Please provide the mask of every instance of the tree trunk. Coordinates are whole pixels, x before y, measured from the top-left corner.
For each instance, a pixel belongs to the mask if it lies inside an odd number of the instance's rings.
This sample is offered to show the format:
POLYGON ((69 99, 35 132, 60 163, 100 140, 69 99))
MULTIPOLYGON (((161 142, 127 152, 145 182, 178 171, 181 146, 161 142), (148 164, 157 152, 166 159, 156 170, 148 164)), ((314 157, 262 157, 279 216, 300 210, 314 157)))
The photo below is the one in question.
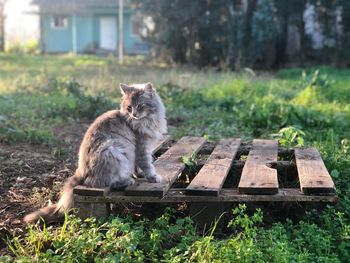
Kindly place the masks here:
POLYGON ((303 16, 304 11, 300 13, 300 22, 299 26, 300 36, 300 66, 303 67, 305 62, 306 52, 307 54, 307 38, 305 32, 305 22, 303 16))
POLYGON ((3 52, 5 47, 5 15, 4 13, 5 1, 1 0, 0 1, 0 52, 3 52))
MULTIPOLYGON (((280 28, 276 43, 276 59, 274 65, 275 67, 279 67, 286 63, 287 61, 287 50, 288 28, 289 23, 290 7, 290 1, 280 2, 278 1, 277 9, 280 28)), ((276 7, 276 2, 275 5, 276 7)))
POLYGON ((243 50, 243 55, 242 53, 244 60, 242 64, 242 65, 247 66, 247 65, 252 63, 251 58, 251 46, 252 26, 252 20, 254 12, 256 8, 256 0, 247 0, 247 9, 244 18, 244 28, 242 45, 241 46, 243 50))

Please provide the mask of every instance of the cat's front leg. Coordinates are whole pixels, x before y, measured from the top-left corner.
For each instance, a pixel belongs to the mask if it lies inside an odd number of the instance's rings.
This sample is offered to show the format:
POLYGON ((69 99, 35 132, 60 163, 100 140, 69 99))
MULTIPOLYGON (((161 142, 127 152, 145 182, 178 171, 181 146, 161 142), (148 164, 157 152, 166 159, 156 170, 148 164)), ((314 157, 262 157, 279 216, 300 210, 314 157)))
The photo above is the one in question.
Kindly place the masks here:
POLYGON ((163 183, 167 181, 161 176, 156 173, 155 168, 152 162, 153 161, 152 154, 152 145, 149 141, 144 139, 137 140, 136 149, 136 166, 140 168, 142 171, 141 175, 146 178, 149 182, 156 183, 163 183))

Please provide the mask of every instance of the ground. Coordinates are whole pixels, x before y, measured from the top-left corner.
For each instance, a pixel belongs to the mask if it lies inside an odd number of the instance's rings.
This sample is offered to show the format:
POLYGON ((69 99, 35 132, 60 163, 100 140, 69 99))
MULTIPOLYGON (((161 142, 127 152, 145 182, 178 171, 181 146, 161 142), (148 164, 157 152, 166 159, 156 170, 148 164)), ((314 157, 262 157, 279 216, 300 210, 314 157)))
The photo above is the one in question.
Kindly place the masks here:
POLYGON ((2 143, 0 145, 0 160, 1 164, 0 171, 0 181, 2 186, 0 189, 0 212, 1 210, 0 228, 1 250, 5 245, 3 241, 8 234, 19 233, 23 233, 24 224, 22 220, 24 215, 38 208, 38 204, 47 204, 49 200, 53 202, 57 200, 59 191, 65 179, 73 174, 76 167, 78 148, 89 123, 86 121, 70 125, 58 127, 55 127, 54 133, 64 144, 63 146, 66 152, 65 158, 58 158, 52 150, 44 145, 36 145, 24 143, 9 145, 2 143), (36 189, 37 193, 33 200, 33 188, 36 189))
POLYGON ((238 259, 237 262, 267 261, 278 262, 309 262, 314 259, 318 262, 344 262, 350 251, 350 185, 349 181, 350 149, 349 131, 350 127, 350 71, 324 67, 303 69, 287 69, 271 73, 248 70, 240 72, 217 72, 211 69, 200 70, 182 67, 165 68, 159 65, 152 65, 138 58, 127 59, 125 65, 121 66, 114 57, 101 58, 92 56, 33 56, 0 54, 0 255, 15 253, 19 261, 30 262, 33 257, 36 261, 65 260, 70 257, 82 257, 81 261, 89 261, 98 256, 107 261, 112 259, 105 255, 115 255, 114 261, 142 262, 145 256, 149 262, 160 261, 194 262, 238 259), (49 200, 56 201, 63 182, 76 168, 78 146, 85 131, 94 118, 106 110, 119 107, 119 83, 152 82, 163 99, 166 106, 170 134, 175 138, 187 135, 204 136, 209 140, 215 140, 225 137, 240 137, 244 140, 255 138, 276 138, 284 147, 303 146, 314 146, 318 148, 336 185, 339 205, 324 210, 311 210, 298 221, 289 221, 266 211, 247 215, 243 205, 232 211, 235 219, 230 221, 228 234, 219 239, 196 232, 194 225, 182 217, 175 217, 167 213, 157 219, 147 221, 140 217, 130 219, 126 213, 116 219, 101 224, 92 220, 82 223, 71 217, 66 225, 53 228, 28 230, 21 222, 24 214, 47 204, 49 200), (17 235, 11 242, 12 234, 17 235))

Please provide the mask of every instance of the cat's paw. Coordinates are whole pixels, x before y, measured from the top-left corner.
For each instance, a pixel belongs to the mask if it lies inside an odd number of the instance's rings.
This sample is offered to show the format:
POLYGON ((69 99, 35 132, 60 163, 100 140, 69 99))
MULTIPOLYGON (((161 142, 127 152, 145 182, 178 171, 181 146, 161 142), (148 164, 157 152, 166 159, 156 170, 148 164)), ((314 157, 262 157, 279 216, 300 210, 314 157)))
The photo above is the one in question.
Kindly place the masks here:
POLYGON ((165 183, 168 181, 165 178, 157 174, 151 174, 153 175, 149 176, 146 177, 149 182, 154 183, 165 183))
POLYGON ((137 177, 140 178, 145 178, 146 176, 144 172, 142 171, 138 171, 137 173, 137 177))
POLYGON ((123 190, 127 187, 134 184, 135 182, 136 181, 132 178, 127 179, 129 180, 117 181, 113 182, 110 186, 111 190, 123 190))
POLYGON ((157 183, 167 183, 168 181, 163 177, 159 175, 157 175, 156 180, 157 183))

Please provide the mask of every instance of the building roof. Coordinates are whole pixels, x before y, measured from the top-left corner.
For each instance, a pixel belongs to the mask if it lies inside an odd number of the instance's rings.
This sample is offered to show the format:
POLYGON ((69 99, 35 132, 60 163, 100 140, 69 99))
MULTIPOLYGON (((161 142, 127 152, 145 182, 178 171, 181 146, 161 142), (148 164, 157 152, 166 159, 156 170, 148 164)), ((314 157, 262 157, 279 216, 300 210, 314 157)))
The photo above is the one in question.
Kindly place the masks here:
MULTIPOLYGON (((32 0, 31 4, 39 6, 40 11, 38 12, 43 13, 60 14, 64 13, 68 14, 73 13, 83 13, 95 8, 116 8, 120 5, 118 0, 59 0, 32 0)), ((129 6, 129 0, 124 0, 124 6, 129 6)))

